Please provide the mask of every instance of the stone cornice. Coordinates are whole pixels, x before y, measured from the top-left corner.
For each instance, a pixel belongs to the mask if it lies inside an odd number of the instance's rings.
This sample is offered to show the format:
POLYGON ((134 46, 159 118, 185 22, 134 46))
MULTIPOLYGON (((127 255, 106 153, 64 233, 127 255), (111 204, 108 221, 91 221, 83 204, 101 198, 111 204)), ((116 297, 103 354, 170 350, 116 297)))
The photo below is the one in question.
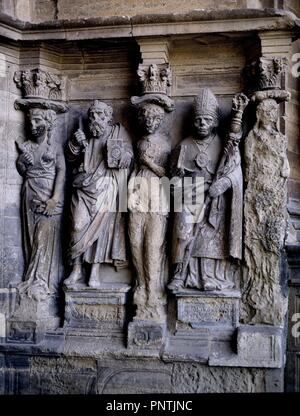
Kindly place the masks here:
POLYGON ((298 17, 291 12, 272 9, 259 10, 255 9, 234 9, 230 10, 197 10, 187 13, 149 14, 137 15, 132 17, 126 16, 120 16, 105 18, 96 18, 73 20, 56 20, 39 23, 32 23, 20 21, 0 12, 0 36, 17 41, 62 40, 71 41, 88 39, 111 38, 139 37, 148 36, 181 35, 205 33, 232 32, 245 32, 270 30, 297 30, 300 26, 298 17))

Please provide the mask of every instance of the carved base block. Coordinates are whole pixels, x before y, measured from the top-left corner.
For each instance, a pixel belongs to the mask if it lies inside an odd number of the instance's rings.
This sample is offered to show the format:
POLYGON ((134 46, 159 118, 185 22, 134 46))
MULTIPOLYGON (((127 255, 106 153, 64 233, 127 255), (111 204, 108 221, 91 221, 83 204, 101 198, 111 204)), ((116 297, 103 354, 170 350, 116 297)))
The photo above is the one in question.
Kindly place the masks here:
POLYGON ((237 354, 220 354, 219 350, 212 353, 209 360, 209 365, 214 366, 254 367, 281 368, 284 363, 283 334, 283 330, 279 327, 263 325, 242 325, 238 328, 237 339, 237 354))
POLYGON ((118 337, 123 336, 126 314, 126 301, 130 286, 125 284, 103 284, 102 288, 96 288, 70 289, 64 288, 65 294, 65 316, 64 329, 69 333, 90 336, 90 335, 104 337, 118 337))
POLYGON ((57 315, 58 307, 58 301, 57 297, 51 296, 44 300, 38 301, 31 299, 27 296, 21 296, 19 300, 14 313, 7 323, 7 342, 30 343, 35 343, 39 342, 47 331, 55 330, 59 326, 60 320, 57 315))
POLYGON ((164 341, 165 333, 165 325, 151 321, 135 320, 129 324, 128 329, 128 334, 127 343, 128 347, 140 349, 150 349, 159 350, 162 346, 164 341))
POLYGON ((240 293, 239 291, 207 292, 201 292, 199 291, 186 289, 175 294, 177 315, 176 326, 176 330, 207 328, 215 328, 219 326, 223 328, 236 328, 239 321, 239 307, 240 293))
POLYGON ((240 291, 204 292, 188 289, 183 289, 179 292, 174 293, 173 305, 174 313, 176 319, 169 325, 171 334, 163 354, 165 360, 172 360, 177 359, 191 361, 207 362, 213 348, 230 348, 233 336, 239 321, 239 309, 240 291))

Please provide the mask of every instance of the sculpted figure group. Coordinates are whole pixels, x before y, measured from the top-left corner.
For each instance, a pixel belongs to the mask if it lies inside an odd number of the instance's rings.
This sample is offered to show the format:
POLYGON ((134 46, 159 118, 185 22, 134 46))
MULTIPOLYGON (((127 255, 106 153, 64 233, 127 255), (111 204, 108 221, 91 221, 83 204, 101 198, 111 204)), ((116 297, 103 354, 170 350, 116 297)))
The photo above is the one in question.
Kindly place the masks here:
MULTIPOLYGON (((208 88, 201 89, 194 101, 194 127, 192 135, 184 140, 172 151, 170 138, 162 131, 166 114, 174 109, 174 104, 166 92, 171 79, 168 68, 159 69, 155 64, 139 74, 144 83, 143 96, 131 98, 137 109, 141 135, 135 146, 126 130, 121 124, 113 122, 113 108, 109 105, 96 99, 88 109, 88 129, 79 128, 66 144, 66 159, 72 169, 71 216, 71 228, 68 253, 72 271, 63 284, 69 288, 101 288, 105 271, 103 265, 120 269, 130 267, 131 259, 135 270, 134 303, 137 307, 136 315, 139 319, 161 321, 165 311, 167 286, 172 292, 187 288, 208 291, 219 291, 235 288, 238 262, 241 258, 242 224, 242 175, 239 145, 243 110, 249 100, 241 93, 233 99, 231 128, 228 134, 218 131, 220 116, 218 101, 208 88), (201 196, 203 204, 183 204, 182 212, 172 212, 171 204, 164 204, 168 199, 168 189, 161 184, 160 179, 176 179, 173 183, 181 184, 181 199, 188 192, 192 198, 201 196), (168 262, 168 239, 171 252, 171 262, 168 262), (185 178, 189 178, 191 186, 185 186, 185 178), (199 177, 202 181, 200 187, 196 184, 199 177), (153 183, 158 185, 153 191, 153 183), (129 200, 127 211, 127 195, 129 200)), ((19 291, 39 301, 58 290, 60 260, 60 227, 64 196, 65 162, 62 150, 51 135, 57 110, 52 100, 26 100, 30 138, 19 146, 18 170, 24 178, 22 196, 23 231, 27 266, 24 280, 19 286, 19 291)))

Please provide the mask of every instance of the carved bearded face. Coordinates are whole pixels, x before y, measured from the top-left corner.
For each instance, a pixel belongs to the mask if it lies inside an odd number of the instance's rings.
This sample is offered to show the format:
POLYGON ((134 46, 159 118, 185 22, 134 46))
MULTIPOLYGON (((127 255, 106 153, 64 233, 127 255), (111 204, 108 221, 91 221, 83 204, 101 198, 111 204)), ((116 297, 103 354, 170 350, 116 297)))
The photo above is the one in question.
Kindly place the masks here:
POLYGON ((160 126, 164 118, 164 109, 157 105, 153 104, 147 104, 140 108, 138 116, 140 124, 144 127, 145 131, 149 134, 151 134, 155 133, 160 126))
POLYGON ((202 140, 207 138, 210 137, 213 131, 217 126, 217 122, 216 118, 210 115, 206 114, 196 114, 194 122, 194 124, 196 131, 197 137, 202 140))
POLYGON ((108 130, 112 120, 112 113, 111 108, 105 105, 106 106, 92 107, 89 111, 89 129, 93 137, 99 137, 101 136, 108 130))
POLYGON ((35 109, 31 109, 28 114, 29 127, 31 136, 34 140, 36 140, 40 137, 44 136, 48 130, 50 130, 53 124, 55 117, 55 112, 51 110, 35 109))

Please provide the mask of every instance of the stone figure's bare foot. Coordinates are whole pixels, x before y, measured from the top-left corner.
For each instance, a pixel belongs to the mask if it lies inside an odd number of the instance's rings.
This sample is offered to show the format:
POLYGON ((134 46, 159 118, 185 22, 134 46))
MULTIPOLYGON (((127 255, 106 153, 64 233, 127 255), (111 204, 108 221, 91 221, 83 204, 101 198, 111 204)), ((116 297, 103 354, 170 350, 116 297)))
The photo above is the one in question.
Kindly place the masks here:
POLYGON ((211 291, 216 290, 218 291, 231 289, 235 286, 234 285, 233 283, 228 281, 229 282, 224 281, 220 282, 214 279, 208 279, 203 281, 203 290, 206 291, 211 291))
POLYGON ((203 290, 206 291, 220 290, 218 286, 217 285, 212 283, 213 282, 205 281, 203 283, 203 290))
POLYGON ((27 280, 28 281, 21 282, 17 287, 20 294, 26 293, 29 287, 30 287, 31 281, 27 280))
POLYGON ((173 277, 171 281, 167 286, 168 289, 172 291, 177 291, 182 288, 184 287, 184 282, 181 276, 182 276, 183 263, 177 263, 174 272, 173 277))
POLYGON ((89 281, 88 286, 92 288, 99 288, 101 284, 100 281, 100 264, 96 264, 93 264, 91 268, 91 273, 89 281))
POLYGON ((41 280, 37 280, 28 288, 27 293, 28 297, 39 302, 45 300, 50 294, 49 288, 45 282, 41 280))
POLYGON ((182 288, 184 287, 184 283, 182 279, 173 278, 173 279, 167 286, 169 290, 173 291, 177 291, 182 288))
POLYGON ((69 288, 74 287, 79 285, 83 285, 85 284, 84 279, 82 267, 80 264, 76 264, 75 266, 74 264, 73 270, 69 277, 64 281, 64 285, 69 288))

